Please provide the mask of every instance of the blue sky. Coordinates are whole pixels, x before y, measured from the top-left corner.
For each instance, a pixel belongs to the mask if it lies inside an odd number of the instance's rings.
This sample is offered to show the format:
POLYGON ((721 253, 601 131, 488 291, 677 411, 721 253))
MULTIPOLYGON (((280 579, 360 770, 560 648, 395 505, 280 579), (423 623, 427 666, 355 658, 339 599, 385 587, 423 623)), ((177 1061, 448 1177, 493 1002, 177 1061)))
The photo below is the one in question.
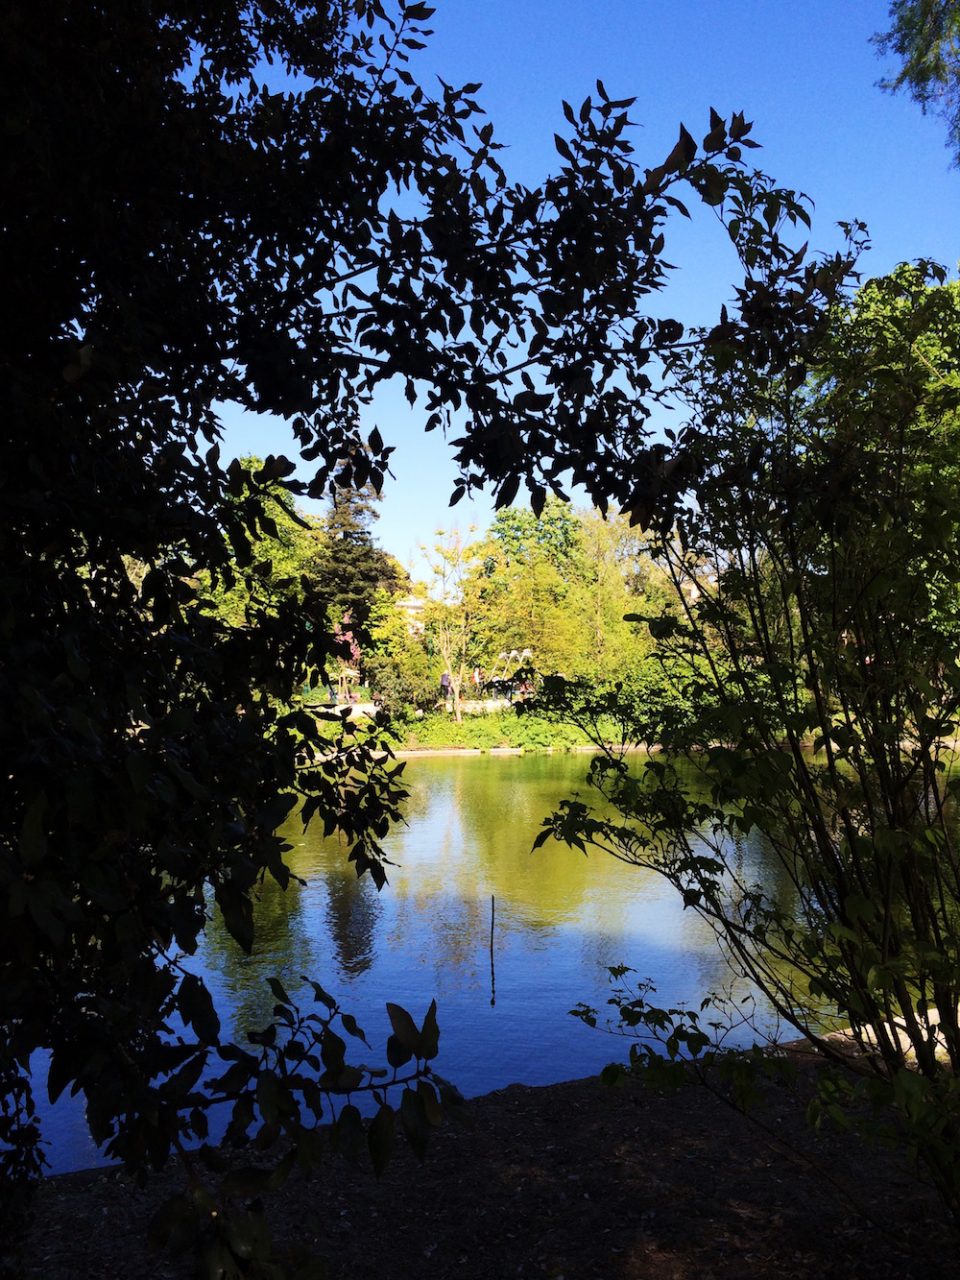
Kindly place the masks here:
MULTIPOLYGON (((815 201, 811 247, 828 251, 839 244, 838 221, 859 218, 868 224, 873 246, 862 265, 867 274, 882 274, 904 258, 933 257, 956 271, 960 250, 960 172, 951 168, 942 121, 922 114, 907 96, 883 93, 875 85, 887 67, 868 40, 887 25, 887 0, 582 0, 437 0, 433 38, 412 67, 425 84, 437 73, 449 82, 482 81, 478 98, 494 123, 509 177, 536 183, 559 164, 552 134, 565 131, 560 99, 579 104, 601 78, 611 97, 635 96, 637 161, 653 165, 664 158, 683 120, 695 137, 704 134, 711 105, 724 116, 743 109, 764 149, 753 153, 756 163, 783 185, 803 191, 815 201)), ((377 528, 378 541, 405 562, 416 562, 418 544, 431 541, 437 528, 486 526, 492 508, 483 500, 447 508, 454 470, 441 438, 422 434, 420 415, 398 394, 383 392, 368 417, 396 449, 377 528)), ((693 224, 674 227, 669 256, 680 268, 666 293, 670 313, 689 323, 710 319, 737 278, 729 244, 712 219, 695 215, 693 224)), ((289 451, 293 445, 283 423, 224 409, 224 455, 289 451)))

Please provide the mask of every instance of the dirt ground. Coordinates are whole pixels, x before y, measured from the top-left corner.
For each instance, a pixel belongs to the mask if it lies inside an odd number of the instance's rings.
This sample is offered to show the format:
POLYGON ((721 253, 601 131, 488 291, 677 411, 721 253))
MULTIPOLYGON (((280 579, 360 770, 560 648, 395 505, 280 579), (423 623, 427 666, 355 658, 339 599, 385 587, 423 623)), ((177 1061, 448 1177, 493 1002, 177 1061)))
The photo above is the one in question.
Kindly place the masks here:
MULTIPOLYGON (((467 1103, 466 1124, 442 1126, 421 1166, 403 1145, 381 1181, 332 1155, 321 1176, 289 1183, 274 1205, 274 1239, 282 1246, 295 1241, 328 1258, 331 1280, 490 1280, 511 1277, 548 1277, 554 1280, 704 1280, 728 1278, 843 1277, 847 1280, 945 1280, 960 1275, 959 1237, 951 1232, 934 1196, 890 1149, 864 1148, 847 1133, 814 1133, 805 1126, 797 1101, 775 1086, 757 1115, 764 1129, 734 1112, 697 1084, 663 1096, 632 1085, 611 1090, 589 1080, 542 1088, 513 1087, 467 1103)), ((29 1280, 177 1280, 192 1273, 188 1261, 147 1252, 144 1231, 162 1186, 142 1191, 114 1174, 79 1174, 49 1180, 41 1193, 35 1225, 10 1274, 29 1280)))

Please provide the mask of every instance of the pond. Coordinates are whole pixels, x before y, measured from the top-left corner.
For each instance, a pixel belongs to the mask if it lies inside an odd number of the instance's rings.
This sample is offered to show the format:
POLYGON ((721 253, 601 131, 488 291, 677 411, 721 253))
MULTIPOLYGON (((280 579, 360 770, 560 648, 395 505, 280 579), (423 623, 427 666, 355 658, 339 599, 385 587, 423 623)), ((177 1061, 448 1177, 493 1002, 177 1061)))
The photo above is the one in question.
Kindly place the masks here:
MULTIPOLYGON (((289 862, 304 884, 293 883, 285 893, 270 882, 257 905, 257 951, 245 957, 215 918, 191 967, 202 974, 213 992, 227 1034, 236 1037, 269 1021, 274 1001, 264 979, 277 974, 294 995, 302 973, 322 983, 358 1021, 381 1062, 389 1026, 383 1003, 393 999, 421 1020, 432 998, 437 1000, 441 1037, 436 1069, 469 1097, 517 1082, 538 1085, 583 1077, 626 1055, 627 1044, 568 1015, 579 1001, 602 1009, 609 993, 607 966, 626 963, 656 983, 659 1004, 694 1001, 728 983, 730 977, 711 930, 655 874, 550 843, 533 854, 530 849, 543 819, 565 796, 587 791, 585 754, 528 756, 443 756, 409 761, 405 775, 410 793, 405 824, 387 840, 391 882, 379 894, 368 877, 358 881, 341 845, 293 822, 284 832, 295 847, 289 862)), ((56 1108, 51 1164, 58 1172, 96 1163, 77 1105, 56 1108)), ((764 879, 763 859, 758 849, 745 849, 756 879, 764 879)))

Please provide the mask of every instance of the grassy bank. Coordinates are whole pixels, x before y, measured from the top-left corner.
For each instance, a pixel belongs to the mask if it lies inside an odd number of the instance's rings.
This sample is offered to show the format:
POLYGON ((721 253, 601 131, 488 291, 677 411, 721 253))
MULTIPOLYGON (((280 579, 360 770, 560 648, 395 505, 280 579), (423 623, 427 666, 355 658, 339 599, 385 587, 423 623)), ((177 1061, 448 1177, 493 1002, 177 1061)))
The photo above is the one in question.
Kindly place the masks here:
POLYGON ((569 725, 555 723, 541 717, 522 715, 510 710, 466 717, 458 725, 452 715, 441 713, 430 714, 419 720, 412 721, 404 728, 401 748, 405 750, 459 748, 487 750, 498 748, 512 748, 532 751, 557 750, 590 745, 586 735, 569 725))

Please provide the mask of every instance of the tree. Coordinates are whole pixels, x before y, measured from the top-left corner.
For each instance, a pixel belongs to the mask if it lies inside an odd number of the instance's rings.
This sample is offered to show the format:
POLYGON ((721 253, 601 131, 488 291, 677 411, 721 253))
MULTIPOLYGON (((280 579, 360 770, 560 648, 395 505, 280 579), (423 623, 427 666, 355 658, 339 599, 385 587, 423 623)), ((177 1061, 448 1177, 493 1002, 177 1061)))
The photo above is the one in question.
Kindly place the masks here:
MULTIPOLYGON (((488 482, 507 506, 524 483, 535 511, 569 479, 644 516, 684 478, 665 448, 635 448, 660 389, 656 369, 684 351, 684 329, 647 301, 666 284, 665 223, 689 191, 724 217, 749 276, 713 341, 749 356, 757 369, 791 369, 816 331, 845 261, 807 263, 783 242, 778 227, 806 219, 803 202, 746 168, 750 123, 713 114, 701 147, 685 128, 663 162, 641 171, 632 159, 627 100, 611 100, 603 86, 569 118, 557 174, 533 189, 510 183, 497 161, 498 146, 467 85, 428 95, 407 65, 431 12, 422 2, 276 0, 272 4, 49 2, 5 10, 0 55, 9 104, 0 174, 11 197, 0 228, 6 285, 0 400, 7 429, 0 556, 4 664, 0 677, 0 749, 6 763, 0 882, 8 917, 0 942, 0 1078, 4 1169, 35 1172, 39 1150, 28 1063, 39 1046, 51 1050, 50 1091, 80 1090, 95 1140, 134 1170, 158 1165, 206 1133, 206 1113, 220 1096, 232 1099, 231 1141, 287 1135, 295 1160, 316 1160, 315 1114, 329 1091, 355 1084, 330 1012, 311 1024, 280 989, 277 1026, 246 1046, 221 1045, 215 1009, 188 961, 214 908, 240 947, 253 946, 251 898, 264 875, 288 881, 279 820, 294 808, 344 832, 356 870, 386 880, 381 840, 403 797, 398 771, 365 730, 288 710, 296 689, 321 679, 336 644, 326 628, 328 601, 307 581, 301 597, 259 601, 254 543, 275 534, 269 508, 279 486, 291 499, 380 486, 391 451, 376 429, 363 439, 359 414, 378 385, 399 378, 430 428, 449 428, 461 471, 454 497, 488 482), (298 483, 290 460, 268 455, 256 470, 220 463, 218 405, 228 402, 289 420, 314 479, 298 483), (242 628, 214 616, 196 589, 204 574, 214 588, 243 579, 250 601, 242 628), (216 1085, 210 1067, 217 1052, 230 1064, 216 1085)), ((191 1177, 197 1194, 177 1209, 193 1222, 212 1273, 238 1271, 242 1251, 191 1177)), ((397 1016, 391 1064, 434 1057, 437 1028, 397 1016)), ((433 1106, 411 1076, 400 1115, 418 1143, 433 1106)), ((386 1100, 370 1136, 378 1164, 387 1148, 393 1117, 386 1100)))
POLYGON ((585 632, 588 638, 587 661, 580 670, 597 682, 612 682, 635 676, 648 664, 652 645, 647 629, 627 620, 628 616, 653 612, 663 600, 662 572, 652 563, 644 536, 621 515, 602 516, 594 511, 581 515, 581 534, 587 573, 585 632))
POLYGON ((434 706, 437 699, 438 682, 435 657, 428 652, 418 621, 413 630, 407 616, 397 607, 396 598, 385 592, 380 592, 374 602, 370 617, 371 652, 365 661, 365 667, 378 698, 393 719, 404 720, 417 710, 424 711, 434 706))
POLYGON ((890 30, 873 38, 882 54, 894 53, 902 62, 901 70, 894 78, 881 81, 882 88, 893 92, 905 87, 924 112, 933 111, 944 118, 948 127, 947 145, 953 150, 955 163, 960 165, 960 4, 955 0, 894 0, 889 11, 893 23, 890 30))
POLYGON ((580 523, 570 507, 555 497, 547 500, 539 518, 526 508, 504 509, 496 514, 485 545, 479 551, 473 573, 477 604, 476 632, 478 644, 488 667, 501 652, 530 650, 533 664, 539 671, 579 671, 585 643, 585 575, 580 523))
POLYGON ((663 594, 662 573, 651 563, 644 535, 621 514, 579 511, 552 497, 539 517, 521 507, 497 512, 475 571, 479 603, 477 629, 479 644, 489 658, 503 650, 531 650, 533 664, 541 674, 563 674, 610 682, 643 665, 650 648, 649 636, 624 619, 626 614, 650 609, 663 594))
POLYGON ((462 722, 463 689, 470 669, 480 658, 477 635, 479 604, 473 572, 479 550, 475 544, 465 544, 458 530, 447 533, 440 529, 432 549, 422 548, 433 576, 428 584, 429 602, 424 612, 425 631, 443 665, 443 670, 449 677, 449 688, 455 719, 458 724, 462 722))
POLYGON ((349 626, 362 651, 371 646, 370 615, 379 592, 396 593, 409 586, 409 576, 400 564, 374 542, 370 526, 377 517, 375 506, 377 495, 369 489, 359 491, 345 488, 336 494, 324 522, 325 538, 311 571, 316 588, 327 601, 331 622, 341 624, 349 615, 349 626))
MULTIPOLYGON (((951 764, 960 700, 960 471, 960 285, 943 286, 943 270, 924 264, 866 284, 849 308, 837 310, 808 381, 796 387, 697 357, 700 422, 697 501, 676 511, 676 534, 660 538, 659 553, 675 584, 675 609, 651 624, 664 662, 694 713, 683 726, 660 725, 662 752, 646 760, 638 779, 611 750, 595 765, 594 779, 623 817, 612 821, 573 803, 547 828, 662 873, 715 929, 738 969, 753 979, 783 1019, 809 1039, 840 1072, 830 1104, 864 1094, 893 1112, 902 1141, 918 1154, 953 1213, 960 1212, 957 1075, 960 1064, 960 865, 954 808, 958 782, 951 764), (764 892, 741 871, 740 840, 757 833, 791 891, 786 897, 764 892), (825 1033, 844 1024, 860 1055, 825 1033)), ((647 1017, 642 999, 626 1006, 634 1026, 647 1017)))
POLYGON ((209 573, 201 572, 197 586, 200 596, 207 600, 209 609, 227 626, 242 626, 261 609, 273 610, 275 601, 302 602, 305 593, 304 576, 311 576, 323 544, 323 534, 319 527, 291 506, 289 496, 277 482, 262 479, 267 474, 262 459, 254 457, 241 458, 241 467, 261 485, 260 495, 262 500, 261 535, 251 546, 251 557, 248 574, 239 574, 235 565, 230 575, 213 582, 209 573))

